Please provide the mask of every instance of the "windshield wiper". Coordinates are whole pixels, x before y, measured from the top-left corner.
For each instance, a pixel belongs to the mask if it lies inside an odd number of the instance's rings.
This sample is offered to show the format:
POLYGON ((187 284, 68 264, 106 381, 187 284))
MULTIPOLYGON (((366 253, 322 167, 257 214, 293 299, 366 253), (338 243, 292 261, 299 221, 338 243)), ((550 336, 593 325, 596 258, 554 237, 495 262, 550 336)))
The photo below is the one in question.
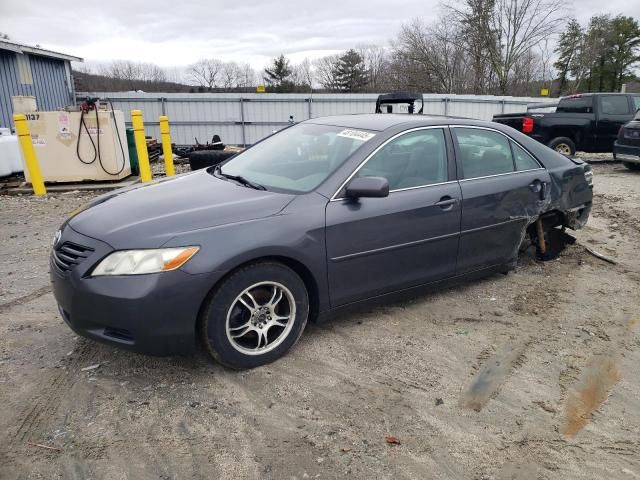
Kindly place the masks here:
POLYGON ((214 173, 228 179, 233 180, 245 186, 258 190, 266 190, 266 187, 257 183, 251 181, 241 176, 229 174, 222 172, 220 165, 216 165, 214 173))

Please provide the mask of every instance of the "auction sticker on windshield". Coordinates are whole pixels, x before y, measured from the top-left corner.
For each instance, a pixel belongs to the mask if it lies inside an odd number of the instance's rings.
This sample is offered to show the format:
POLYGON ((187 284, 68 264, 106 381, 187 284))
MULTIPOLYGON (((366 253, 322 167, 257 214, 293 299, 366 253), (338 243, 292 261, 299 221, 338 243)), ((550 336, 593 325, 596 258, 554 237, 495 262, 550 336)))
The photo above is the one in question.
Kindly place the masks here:
POLYGON ((376 134, 364 131, 350 129, 346 129, 337 134, 337 136, 342 137, 363 141, 367 141, 374 137, 376 134))

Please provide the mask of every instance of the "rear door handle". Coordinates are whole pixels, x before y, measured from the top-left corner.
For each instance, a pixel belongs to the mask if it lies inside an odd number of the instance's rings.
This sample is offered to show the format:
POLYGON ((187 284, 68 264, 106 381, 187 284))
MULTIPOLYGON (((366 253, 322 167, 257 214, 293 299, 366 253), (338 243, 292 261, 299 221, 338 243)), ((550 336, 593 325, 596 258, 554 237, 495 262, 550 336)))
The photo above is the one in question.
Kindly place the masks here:
POLYGON ((542 187, 542 183, 541 181, 536 179, 530 184, 529 185, 530 190, 535 193, 539 193, 541 191, 542 187))
POLYGON ((547 188, 547 183, 536 179, 530 184, 529 185, 530 190, 535 193, 538 193, 541 200, 543 200, 546 198, 547 188))
POLYGON ((457 199, 447 196, 443 196, 439 201, 434 204, 439 207, 443 210, 450 210, 457 201, 457 199))

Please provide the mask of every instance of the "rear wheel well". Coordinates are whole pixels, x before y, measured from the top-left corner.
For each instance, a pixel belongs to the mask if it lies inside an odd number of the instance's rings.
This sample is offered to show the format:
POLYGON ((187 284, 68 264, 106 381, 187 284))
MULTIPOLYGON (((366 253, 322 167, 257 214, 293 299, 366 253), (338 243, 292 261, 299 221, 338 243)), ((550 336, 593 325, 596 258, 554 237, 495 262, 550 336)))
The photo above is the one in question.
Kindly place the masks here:
POLYGON ((565 229, 567 225, 567 220, 566 216, 563 212, 556 210, 551 210, 542 214, 533 222, 528 226, 527 231, 530 243, 522 242, 527 247, 533 244, 536 248, 536 255, 539 260, 551 260, 557 257, 566 246, 575 242, 574 237, 566 234, 565 229), (541 250, 538 233, 538 221, 541 220, 543 233, 545 250, 541 250))
POLYGON ((554 210, 543 213, 533 222, 527 227, 527 233, 530 239, 534 244, 537 237, 537 220, 541 218, 543 225, 543 229, 545 234, 554 228, 560 227, 564 228, 566 225, 566 220, 565 215, 560 211, 554 210))
POLYGON ((308 293, 309 299, 309 321, 314 321, 317 317, 319 310, 319 287, 311 271, 302 263, 289 257, 281 256, 267 256, 250 260, 238 265, 229 271, 212 286, 199 308, 198 316, 196 322, 196 335, 200 330, 203 319, 203 313, 210 299, 218 288, 227 278, 240 269, 255 264, 265 262, 274 262, 283 264, 298 274, 304 283, 308 293))
POLYGON ((580 133, 574 130, 565 128, 557 128, 552 130, 548 140, 551 141, 556 138, 560 137, 564 137, 568 138, 573 141, 576 146, 580 143, 580 133))
MULTIPOLYGON (((552 210, 543 213, 539 217, 543 223, 543 227, 544 231, 548 231, 552 228, 565 225, 565 217, 564 213, 558 210, 552 210)), ((535 224, 533 224, 528 228, 533 228, 535 231, 535 224)))

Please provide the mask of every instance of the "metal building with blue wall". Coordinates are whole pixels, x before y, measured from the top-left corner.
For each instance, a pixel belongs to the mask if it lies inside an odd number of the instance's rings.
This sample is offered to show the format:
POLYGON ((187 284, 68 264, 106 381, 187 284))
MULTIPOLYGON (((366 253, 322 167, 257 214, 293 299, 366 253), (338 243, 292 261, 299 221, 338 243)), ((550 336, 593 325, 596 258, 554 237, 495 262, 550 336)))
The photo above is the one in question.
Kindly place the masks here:
POLYGON ((56 110, 75 103, 75 94, 70 61, 82 61, 82 58, 34 47, 19 44, 4 40, 0 40, 0 128, 13 128, 12 116, 13 112, 11 97, 16 96, 35 96, 38 110, 43 111, 56 110))

